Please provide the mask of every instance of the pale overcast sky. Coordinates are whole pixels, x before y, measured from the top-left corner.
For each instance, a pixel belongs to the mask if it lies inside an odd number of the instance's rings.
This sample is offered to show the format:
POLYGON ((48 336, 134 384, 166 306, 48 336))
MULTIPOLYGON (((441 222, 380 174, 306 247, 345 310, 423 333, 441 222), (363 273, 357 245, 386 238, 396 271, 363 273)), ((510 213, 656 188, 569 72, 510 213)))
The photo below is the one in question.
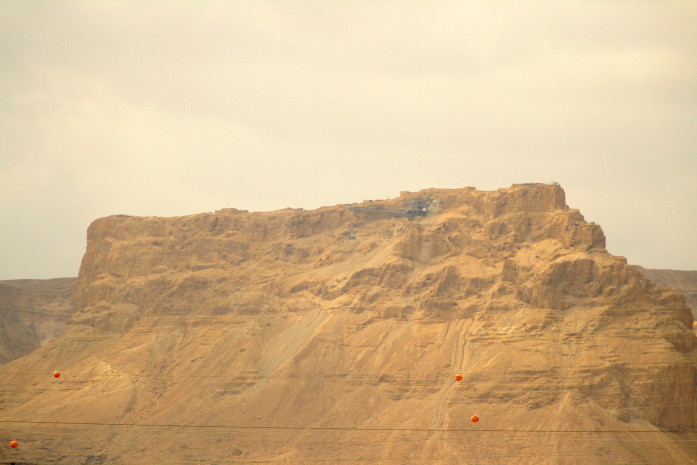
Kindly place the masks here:
POLYGON ((162 216, 184 215, 231 207, 255 211, 294 207, 307 208, 398 196, 400 190, 472 186, 489 191, 519 182, 558 181, 566 190, 568 204, 604 228, 610 253, 626 256, 631 263, 653 268, 697 269, 697 1, 612 0, 332 1, 1 1, 0 10, 0 279, 76 276, 85 246, 85 230, 95 218, 115 214, 162 216))

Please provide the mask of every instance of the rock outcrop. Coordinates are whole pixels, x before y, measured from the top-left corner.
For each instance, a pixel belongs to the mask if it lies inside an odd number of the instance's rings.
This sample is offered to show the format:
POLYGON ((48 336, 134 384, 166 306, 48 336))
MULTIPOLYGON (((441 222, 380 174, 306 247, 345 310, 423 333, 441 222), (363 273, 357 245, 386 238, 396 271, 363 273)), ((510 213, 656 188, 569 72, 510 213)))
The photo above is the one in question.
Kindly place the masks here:
POLYGON ((0 460, 51 463, 404 463, 458 464, 469 463, 543 464, 694 463, 697 420, 697 354, 692 316, 683 297, 654 284, 620 258, 606 253, 603 230, 566 205, 564 191, 557 185, 516 185, 496 191, 431 189, 358 205, 256 213, 230 209, 178 218, 107 217, 95 221, 88 230, 88 242, 79 277, 76 308, 62 337, 0 368, 3 390, 0 399, 0 433, 22 442, 17 450, 0 452, 0 460), (429 206, 426 217, 408 207, 415 204, 429 206), (49 374, 58 368, 64 374, 56 380, 49 374), (468 419, 476 413, 482 421, 475 424, 468 419))
POLYGON ((693 317, 697 320, 697 271, 688 271, 664 269, 647 269, 640 266, 635 266, 640 272, 656 283, 671 289, 682 294, 686 297, 686 303, 692 310, 693 317))

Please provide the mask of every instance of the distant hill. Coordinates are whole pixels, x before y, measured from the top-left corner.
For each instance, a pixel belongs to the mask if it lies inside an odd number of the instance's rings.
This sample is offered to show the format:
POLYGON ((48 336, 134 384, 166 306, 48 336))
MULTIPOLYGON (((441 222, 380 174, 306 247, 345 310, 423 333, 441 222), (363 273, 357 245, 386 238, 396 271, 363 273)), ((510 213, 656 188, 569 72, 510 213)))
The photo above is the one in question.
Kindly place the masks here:
POLYGON ((697 271, 686 271, 662 269, 647 269, 640 266, 635 266, 639 271, 653 281, 661 285, 669 288, 683 294, 686 298, 686 303, 691 309, 695 320, 697 320, 697 271))
POLYGON ((74 310, 74 301, 78 278, 55 278, 57 279, 37 280, 29 279, 0 281, 0 364, 22 356, 43 345, 61 334, 66 322, 74 310))

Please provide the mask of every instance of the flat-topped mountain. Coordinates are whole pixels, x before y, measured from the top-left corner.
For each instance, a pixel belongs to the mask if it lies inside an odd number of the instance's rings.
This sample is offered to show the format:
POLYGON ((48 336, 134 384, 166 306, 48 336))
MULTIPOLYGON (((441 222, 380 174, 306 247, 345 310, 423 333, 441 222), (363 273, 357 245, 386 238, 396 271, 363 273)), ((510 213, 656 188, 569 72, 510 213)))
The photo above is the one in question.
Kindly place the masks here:
POLYGON ((0 451, 0 462, 53 463, 282 463, 581 464, 586 465, 695 463, 697 432, 697 355, 692 315, 682 296, 654 284, 622 258, 607 254, 603 230, 566 205, 561 186, 534 184, 486 192, 468 188, 403 192, 399 198, 316 209, 253 213, 231 209, 177 218, 107 217, 95 221, 89 229, 73 313, 61 337, 1 367, 0 432, 21 446, 0 451))

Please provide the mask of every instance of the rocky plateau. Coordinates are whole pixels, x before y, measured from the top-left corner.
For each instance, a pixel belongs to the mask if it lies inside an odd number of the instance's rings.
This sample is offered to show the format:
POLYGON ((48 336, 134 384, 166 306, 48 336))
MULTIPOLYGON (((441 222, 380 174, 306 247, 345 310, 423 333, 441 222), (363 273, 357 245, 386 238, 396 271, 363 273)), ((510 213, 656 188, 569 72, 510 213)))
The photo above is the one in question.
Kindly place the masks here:
POLYGON ((59 324, 24 321, 11 331, 24 341, 34 330, 36 346, 21 347, 22 357, 3 348, 7 362, 0 367, 0 435, 4 444, 17 439, 18 448, 0 447, 0 463, 49 464, 424 464, 676 465, 697 463, 697 350, 693 316, 683 296, 646 278, 651 274, 606 251, 603 230, 566 205, 564 190, 559 185, 523 184, 500 190, 436 189, 402 193, 398 198, 310 210, 294 209, 255 213, 233 209, 174 218, 114 216, 98 219, 89 227, 72 310, 58 337, 51 338, 59 324))

